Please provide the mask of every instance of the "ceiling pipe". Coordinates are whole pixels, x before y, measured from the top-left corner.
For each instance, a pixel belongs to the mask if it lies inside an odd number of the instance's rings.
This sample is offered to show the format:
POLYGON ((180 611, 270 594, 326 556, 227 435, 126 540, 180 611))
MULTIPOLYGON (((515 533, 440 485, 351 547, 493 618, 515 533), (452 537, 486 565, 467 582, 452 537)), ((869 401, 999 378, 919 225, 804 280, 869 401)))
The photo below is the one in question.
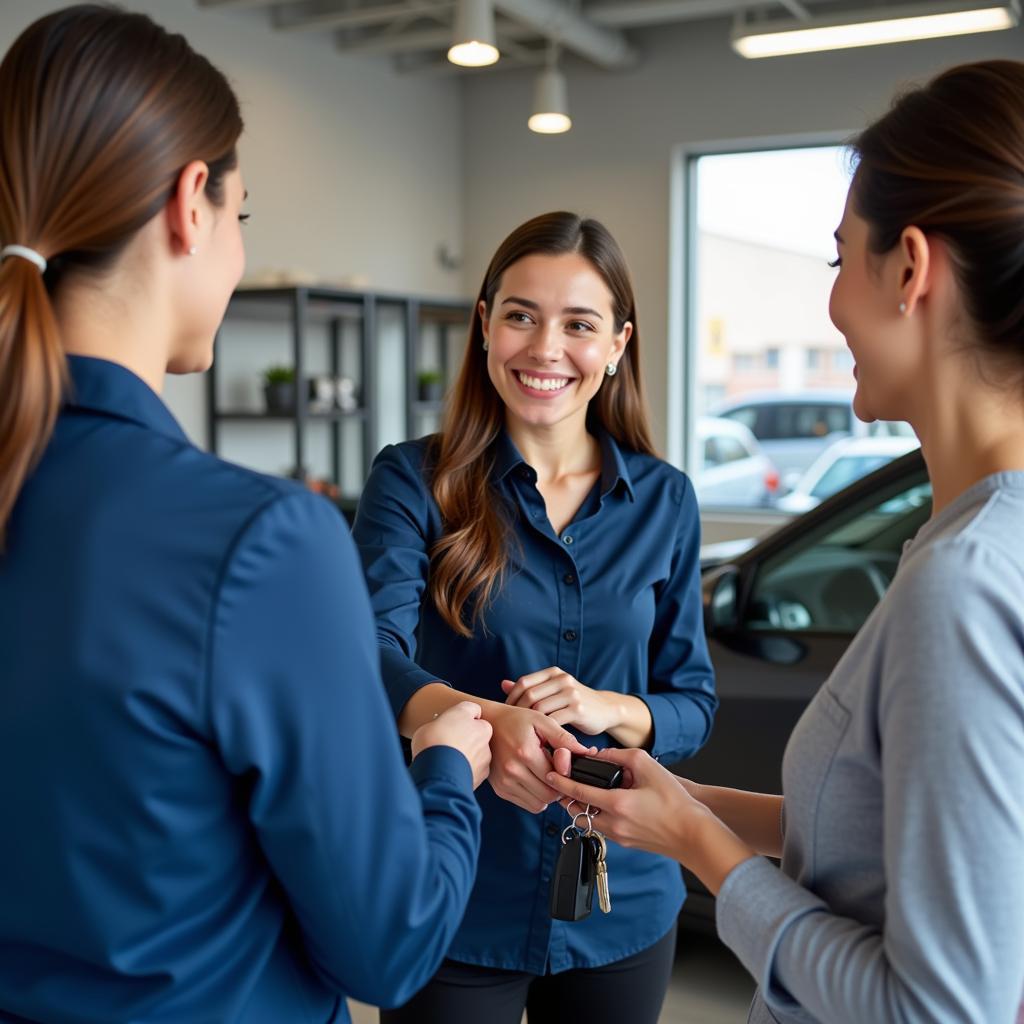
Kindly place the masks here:
POLYGON ((446 21, 455 5, 453 0, 444 0, 434 3, 417 0, 404 0, 402 2, 378 4, 314 14, 289 14, 287 10, 274 12, 274 27, 283 32, 296 32, 326 30, 347 30, 367 27, 420 15, 446 21))
POLYGON ((598 25, 558 0, 494 0, 495 8, 509 18, 549 38, 557 38, 563 48, 606 69, 619 69, 634 65, 638 56, 622 34, 614 30, 598 25))

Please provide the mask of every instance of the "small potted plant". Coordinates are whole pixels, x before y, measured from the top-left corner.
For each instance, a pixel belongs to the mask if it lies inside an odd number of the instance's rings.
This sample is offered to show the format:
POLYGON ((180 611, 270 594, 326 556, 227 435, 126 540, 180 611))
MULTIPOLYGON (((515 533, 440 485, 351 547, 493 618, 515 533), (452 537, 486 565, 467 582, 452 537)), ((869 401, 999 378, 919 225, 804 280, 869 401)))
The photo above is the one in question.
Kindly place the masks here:
POLYGON ((291 413, 295 411, 297 395, 294 368, 283 365, 274 365, 267 368, 264 372, 264 393, 267 412, 274 414, 291 413))
POLYGON ((417 376, 419 400, 423 402, 439 402, 443 397, 444 383, 442 375, 438 370, 429 369, 420 371, 417 376))

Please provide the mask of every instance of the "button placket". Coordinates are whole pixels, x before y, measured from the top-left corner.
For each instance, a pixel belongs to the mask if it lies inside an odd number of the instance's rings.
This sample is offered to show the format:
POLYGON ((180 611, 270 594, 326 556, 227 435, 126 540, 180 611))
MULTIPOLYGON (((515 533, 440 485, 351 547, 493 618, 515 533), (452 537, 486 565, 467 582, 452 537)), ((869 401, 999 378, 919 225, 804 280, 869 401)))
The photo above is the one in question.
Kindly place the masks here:
POLYGON ((558 647, 559 657, 558 664, 575 676, 579 676, 581 659, 582 601, 582 589, 579 583, 579 573, 577 562, 579 555, 579 532, 566 529, 560 537, 563 553, 562 566, 558 573, 561 584, 558 588, 560 609, 558 647))

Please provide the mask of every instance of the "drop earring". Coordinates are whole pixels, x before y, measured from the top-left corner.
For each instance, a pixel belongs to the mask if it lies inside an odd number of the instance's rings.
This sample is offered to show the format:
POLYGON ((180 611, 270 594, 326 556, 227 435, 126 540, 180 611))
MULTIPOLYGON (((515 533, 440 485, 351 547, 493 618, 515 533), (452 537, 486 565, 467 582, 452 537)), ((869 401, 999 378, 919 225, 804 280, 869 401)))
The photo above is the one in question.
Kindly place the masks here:
POLYGON ((489 343, 487 339, 484 339, 482 347, 485 352, 489 351, 489 343))

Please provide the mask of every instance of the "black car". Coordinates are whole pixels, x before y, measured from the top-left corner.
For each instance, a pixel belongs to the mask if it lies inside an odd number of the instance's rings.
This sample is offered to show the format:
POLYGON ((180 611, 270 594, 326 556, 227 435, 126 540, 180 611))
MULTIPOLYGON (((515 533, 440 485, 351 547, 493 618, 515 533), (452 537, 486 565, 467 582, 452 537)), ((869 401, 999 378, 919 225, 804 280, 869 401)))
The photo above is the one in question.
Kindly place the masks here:
MULTIPOLYGON (((672 767, 677 773, 698 782, 779 794, 783 751, 796 721, 891 583, 904 546, 931 515, 931 488, 919 449, 866 476, 778 530, 732 561, 704 569, 703 582, 705 625, 720 704, 710 741, 696 756, 672 767)), ((688 925, 713 920, 713 899, 693 876, 685 872, 689 894, 683 918, 688 925)))

